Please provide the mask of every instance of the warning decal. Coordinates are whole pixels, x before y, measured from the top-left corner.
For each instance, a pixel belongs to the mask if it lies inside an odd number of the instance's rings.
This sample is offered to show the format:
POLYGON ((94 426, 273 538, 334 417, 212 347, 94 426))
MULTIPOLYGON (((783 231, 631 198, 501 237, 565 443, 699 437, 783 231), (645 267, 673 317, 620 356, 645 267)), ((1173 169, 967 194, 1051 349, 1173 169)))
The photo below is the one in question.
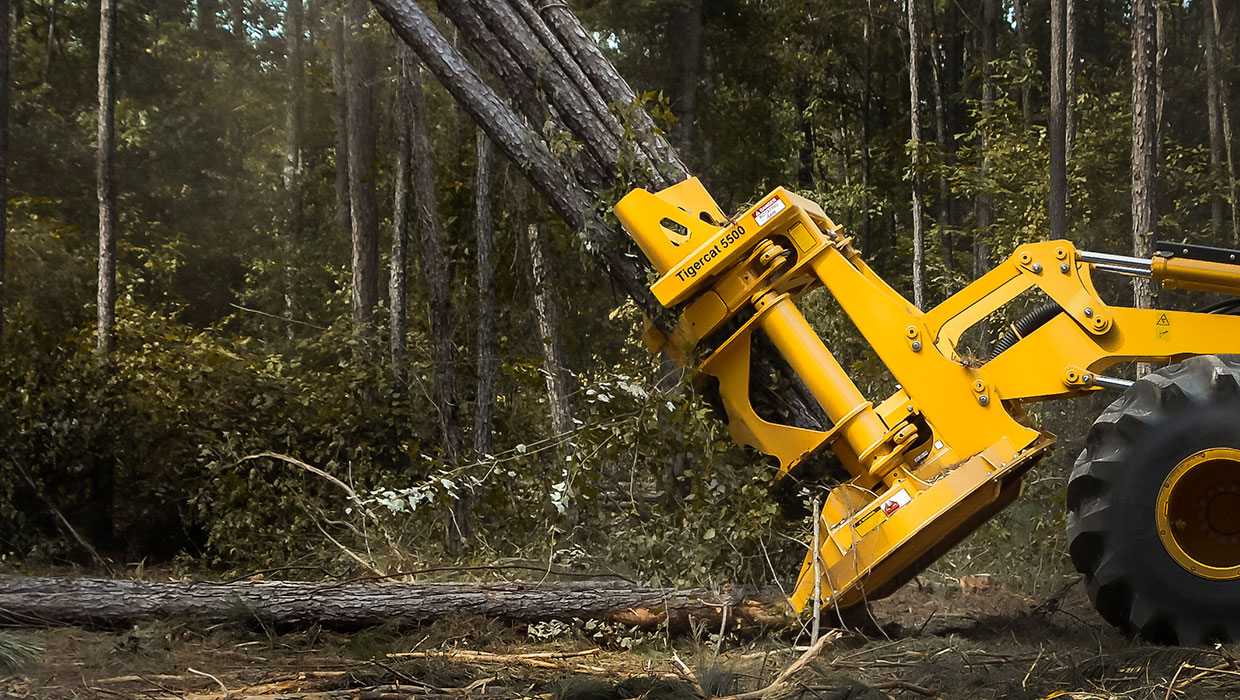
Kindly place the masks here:
POLYGON ((904 488, 894 493, 880 506, 869 511, 857 519, 854 524, 857 537, 863 537, 876 529, 880 524, 884 522, 898 510, 911 502, 911 498, 904 488))
POLYGON ((1166 313, 1162 313, 1164 314, 1160 314, 1156 322, 1156 326, 1170 326, 1170 321, 1166 313))
POLYGON ((1155 340, 1158 342, 1170 342, 1170 331, 1171 323, 1167 313, 1162 313, 1157 318, 1155 326, 1155 340))
POLYGON ((755 221, 759 226, 763 226, 786 208, 784 201, 777 195, 776 195, 756 209, 753 214, 755 221))

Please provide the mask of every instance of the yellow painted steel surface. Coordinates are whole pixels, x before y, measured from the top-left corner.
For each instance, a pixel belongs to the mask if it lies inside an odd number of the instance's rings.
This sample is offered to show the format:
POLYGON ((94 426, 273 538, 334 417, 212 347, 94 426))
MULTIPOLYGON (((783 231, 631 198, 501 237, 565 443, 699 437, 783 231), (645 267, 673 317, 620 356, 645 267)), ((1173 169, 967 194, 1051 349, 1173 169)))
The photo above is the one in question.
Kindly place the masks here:
MULTIPOLYGON (((871 271, 841 229, 815 203, 779 187, 746 211, 727 219, 696 178, 657 193, 634 189, 614 210, 660 276, 650 287, 662 305, 682 308, 678 323, 666 335, 651 326, 645 336, 651 351, 666 351, 678 362, 717 378, 733 439, 779 459, 781 478, 815 452, 830 447, 853 478, 833 490, 821 512, 823 539, 818 556, 826 604, 849 605, 888 593, 1017 496, 1022 475, 1054 441, 1054 436, 1024 422, 1020 403, 1098 391, 1097 373, 1126 360, 1172 361, 1199 354, 1240 352, 1240 317, 1112 307, 1100 298, 1091 279, 1092 267, 1067 240, 1025 244, 987 274, 930 311, 920 311, 871 271), (826 287, 897 381, 900 388, 876 407, 860 391, 795 306, 795 298, 816 287, 826 287), (832 425, 820 431, 779 424, 761 418, 749 402, 751 343, 755 332, 764 332, 822 408, 832 425), (1064 311, 990 361, 968 356, 960 341, 967 330, 1021 296, 1034 291, 1057 303, 1064 311)), ((1165 285, 1240 293, 1240 266, 1155 257, 1152 274, 1165 285)), ((803 608, 814 588, 814 553, 807 556, 791 602, 803 608)))

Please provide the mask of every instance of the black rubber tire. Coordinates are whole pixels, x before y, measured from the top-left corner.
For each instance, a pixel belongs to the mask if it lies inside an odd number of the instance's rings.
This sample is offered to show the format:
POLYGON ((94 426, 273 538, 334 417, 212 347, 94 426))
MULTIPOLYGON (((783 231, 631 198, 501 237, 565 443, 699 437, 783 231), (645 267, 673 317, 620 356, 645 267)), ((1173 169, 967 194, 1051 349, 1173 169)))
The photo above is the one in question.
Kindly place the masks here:
POLYGON ((1135 383, 1097 419, 1089 431, 1086 446, 1075 465, 1067 488, 1069 552, 1076 569, 1084 574, 1089 595, 1104 619, 1129 633, 1155 642, 1185 645, 1240 640, 1240 580, 1210 580, 1188 572, 1171 557, 1158 536, 1155 506, 1160 485, 1173 468, 1187 457, 1203 449, 1222 447, 1240 448, 1240 355, 1195 357, 1153 373, 1135 383))

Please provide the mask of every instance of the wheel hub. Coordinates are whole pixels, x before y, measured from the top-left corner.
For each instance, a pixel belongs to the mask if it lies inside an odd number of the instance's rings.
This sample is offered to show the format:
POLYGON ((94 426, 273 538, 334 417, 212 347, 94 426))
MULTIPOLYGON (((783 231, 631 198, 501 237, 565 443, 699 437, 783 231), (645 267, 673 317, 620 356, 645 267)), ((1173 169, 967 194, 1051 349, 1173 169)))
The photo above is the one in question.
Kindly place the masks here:
POLYGON ((1198 452, 1181 461, 1165 478, 1157 495, 1156 512, 1160 539, 1167 551, 1177 563, 1192 573, 1207 579, 1224 580, 1240 578, 1240 450, 1229 448, 1213 448, 1198 452))

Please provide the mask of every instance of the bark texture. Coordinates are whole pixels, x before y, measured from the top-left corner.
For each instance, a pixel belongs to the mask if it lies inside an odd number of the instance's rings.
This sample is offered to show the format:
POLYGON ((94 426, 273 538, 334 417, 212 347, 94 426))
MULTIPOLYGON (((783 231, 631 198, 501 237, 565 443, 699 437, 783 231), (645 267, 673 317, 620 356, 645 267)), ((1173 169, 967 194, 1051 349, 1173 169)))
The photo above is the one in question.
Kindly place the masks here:
POLYGON ((113 165, 114 142, 115 74, 114 58, 115 48, 116 0, 100 0, 100 34, 97 71, 98 91, 96 187, 99 231, 98 240, 97 323, 97 351, 102 361, 107 361, 114 348, 114 335, 116 292, 116 198, 113 165))
POLYGON ((7 231, 8 227, 7 208, 8 193, 9 125, 10 99, 9 95, 10 67, 11 4, 9 0, 0 0, 0 348, 2 348, 5 335, 5 278, 7 259, 7 231))
POLYGON ((1049 196, 1048 208, 1050 235, 1052 239, 1066 238, 1066 198, 1067 182, 1066 159, 1066 13, 1065 0, 1051 0, 1050 103, 1048 118, 1048 131, 1050 151, 1049 196))
MULTIPOLYGON (((302 241, 303 219, 301 215, 301 185, 303 177, 302 150, 303 97, 304 91, 303 18, 303 0, 287 0, 284 27, 288 60, 289 93, 286 104, 285 144, 282 177, 286 200, 285 271, 285 313, 288 318, 295 318, 297 314, 297 270, 295 260, 302 241)), ((286 325, 288 336, 292 336, 295 324, 290 323, 286 325)))
POLYGON ((109 626, 128 624, 141 620, 191 617, 200 620, 235 620, 241 610, 266 624, 291 625, 315 624, 346 629, 382 624, 395 619, 411 622, 428 622, 452 615, 476 615, 521 622, 555 619, 588 618, 608 620, 654 628, 667 620, 674 629, 705 621, 718 627, 725 606, 736 625, 794 625, 796 619, 782 602, 767 603, 734 595, 717 595, 702 589, 681 590, 637 587, 615 582, 468 584, 444 583, 408 584, 334 584, 286 582, 189 583, 5 576, 0 578, 0 622, 19 625, 74 624, 109 626))
POLYGON ((925 287, 924 194, 923 178, 920 169, 920 142, 921 130, 920 107, 920 61, 920 32, 918 28, 917 5, 916 0, 907 0, 907 16, 909 40, 910 129, 910 150, 912 181, 912 221, 913 255, 912 268, 914 303, 917 308, 925 308, 925 287))
POLYGON ((544 371, 553 432, 557 436, 567 435, 573 431, 572 414, 566 380, 567 370, 563 356, 560 319, 553 271, 550 266, 544 238, 539 225, 532 224, 526 227, 536 319, 544 357, 544 371))
POLYGON ((475 404, 474 449, 480 456, 493 452, 493 417, 495 398, 495 380, 498 373, 498 359, 496 353, 496 328, 495 263, 492 257, 494 250, 494 225, 492 213, 492 184, 493 150, 489 139, 481 129, 476 132, 475 205, 474 227, 476 247, 478 305, 477 338, 477 378, 475 404))
POLYGON ((371 86, 373 72, 363 41, 363 27, 369 7, 367 0, 349 0, 346 7, 344 35, 346 94, 347 98, 346 127, 348 150, 348 173, 352 237, 352 287, 351 298, 354 328, 357 333, 371 334, 374 323, 374 311, 378 301, 378 211, 373 168, 374 162, 373 112, 371 86))
POLYGON ((403 78, 405 71, 405 56, 409 49, 398 42, 397 54, 401 56, 401 81, 397 88, 400 120, 396 127, 397 144, 394 157, 392 234, 389 281, 389 302, 390 316, 389 339, 390 363, 394 374, 398 381, 405 379, 407 359, 407 290, 409 210, 410 128, 414 109, 410 87, 403 78))
MULTIPOLYGON (((428 113, 421 78, 421 69, 410 51, 401 51, 402 80, 410 97, 411 114, 409 131, 412 187, 416 204, 422 277, 428 296, 430 327, 432 342, 433 394, 438 416, 444 458, 450 464, 455 464, 461 456, 463 440, 459 397, 456 380, 456 352, 453 340, 453 321, 451 307, 451 274, 443 237, 443 229, 438 207, 433 155, 429 134, 428 113)), ((452 521, 448 526, 448 543, 450 550, 456 551, 462 542, 469 538, 468 497, 462 493, 455 502, 452 521)))
MULTIPOLYGON (((1133 0, 1131 52, 1132 84, 1132 98, 1131 199, 1133 256, 1148 257, 1152 251, 1152 244, 1156 231, 1156 177, 1158 148, 1156 50, 1157 0, 1133 0)), ((1134 306, 1138 308, 1149 308, 1152 302, 1149 279, 1133 278, 1134 306)))
MULTIPOLYGON (((982 153, 978 176, 983 180, 988 176, 990 167, 989 156, 989 126, 988 121, 993 113, 996 91, 994 84, 993 67, 996 51, 996 28, 998 9, 998 0, 982 0, 982 31, 981 70, 983 78, 981 115, 982 123, 979 129, 979 149, 982 153)), ((985 274, 991 267, 989 234, 994 222, 993 196, 986 190, 977 196, 975 204, 974 265, 973 273, 975 279, 985 274)), ((986 320, 978 324, 983 345, 987 341, 988 329, 986 320)))

